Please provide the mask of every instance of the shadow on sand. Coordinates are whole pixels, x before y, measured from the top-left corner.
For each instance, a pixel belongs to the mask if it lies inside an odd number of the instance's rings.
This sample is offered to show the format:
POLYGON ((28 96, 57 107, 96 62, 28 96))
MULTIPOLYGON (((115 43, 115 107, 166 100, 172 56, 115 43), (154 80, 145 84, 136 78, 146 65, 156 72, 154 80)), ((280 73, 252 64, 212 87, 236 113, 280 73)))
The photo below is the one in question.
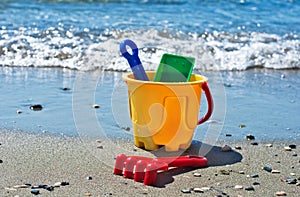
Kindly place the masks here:
MULTIPOLYGON (((233 150, 228 152, 223 152, 221 151, 221 147, 217 146, 214 146, 197 141, 194 140, 191 145, 190 148, 183 152, 168 152, 164 151, 164 147, 156 151, 152 151, 153 154, 157 157, 166 157, 184 155, 193 155, 204 156, 208 159, 208 163, 207 167, 219 166, 223 166, 232 164, 240 162, 243 158, 241 154, 233 150)), ((166 184, 170 184, 174 181, 173 177, 177 175, 195 170, 195 168, 190 167, 192 168, 172 168, 167 171, 163 171, 157 174, 155 187, 165 187, 166 184)))

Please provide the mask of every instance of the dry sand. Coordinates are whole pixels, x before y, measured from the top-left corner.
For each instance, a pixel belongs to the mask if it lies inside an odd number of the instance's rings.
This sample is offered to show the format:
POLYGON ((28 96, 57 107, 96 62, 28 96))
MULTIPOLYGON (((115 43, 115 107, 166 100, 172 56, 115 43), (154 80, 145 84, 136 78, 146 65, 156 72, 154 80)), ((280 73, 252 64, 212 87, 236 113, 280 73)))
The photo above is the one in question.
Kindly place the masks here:
MULTIPOLYGON (((272 142, 273 147, 267 147, 268 142, 260 142, 256 145, 251 145, 251 141, 233 141, 221 142, 213 147, 207 155, 209 167, 199 169, 174 169, 158 174, 156 186, 146 186, 142 183, 113 174, 114 157, 112 147, 108 147, 105 142, 98 142, 94 140, 88 141, 81 138, 60 136, 53 136, 45 134, 36 135, 23 132, 1 130, 0 135, 0 170, 0 196, 33 196, 30 188, 14 188, 14 186, 27 183, 52 185, 57 182, 67 181, 69 185, 58 187, 51 191, 39 189, 41 196, 165 196, 276 196, 275 192, 284 191, 289 196, 300 196, 300 154, 299 149, 300 143, 272 142), (218 190, 209 190, 198 194, 190 188, 201 188, 203 187, 213 187, 218 190), (296 184, 289 184, 281 180, 287 177, 298 179, 296 184), (275 173, 267 172, 261 168, 267 165, 281 173, 275 173), (232 147, 234 151, 222 152, 220 148, 226 144, 232 147), (287 152, 284 147, 294 143, 297 147, 287 152), (183 189, 191 189, 190 193, 182 193, 183 189), (254 187, 254 191, 244 190, 250 186, 254 187), (258 174, 258 178, 247 177, 254 174, 258 174), (236 150, 234 146, 240 146, 242 150, 236 150), (236 184, 244 187, 236 190, 236 184), (200 173, 199 177, 194 176, 194 173, 200 173)), ((114 140, 126 150, 132 150, 132 154, 155 156, 147 151, 134 147, 131 141, 114 140)), ((193 142, 192 147, 184 154, 197 154, 201 146, 200 142, 193 142)))

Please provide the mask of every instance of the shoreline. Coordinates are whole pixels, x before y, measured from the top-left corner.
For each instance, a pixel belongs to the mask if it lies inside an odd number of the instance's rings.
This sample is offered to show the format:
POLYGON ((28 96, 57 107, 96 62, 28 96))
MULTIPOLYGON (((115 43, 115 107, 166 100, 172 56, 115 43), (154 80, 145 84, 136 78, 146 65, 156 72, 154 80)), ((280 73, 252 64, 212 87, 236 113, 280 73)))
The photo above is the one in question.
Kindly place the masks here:
MULTIPOLYGON (((230 196, 275 196, 276 191, 284 191, 289 196, 297 196, 299 191, 300 163, 299 142, 293 144, 297 147, 288 152, 283 147, 290 145, 280 142, 272 142, 272 147, 267 147, 268 142, 260 142, 256 145, 251 145, 251 141, 225 141, 233 150, 229 152, 222 152, 221 149, 225 142, 217 142, 207 154, 208 167, 196 169, 172 169, 167 172, 160 173, 157 177, 156 187, 147 186, 142 183, 113 174, 113 164, 117 155, 112 154, 115 148, 107 145, 105 140, 84 139, 77 137, 71 137, 40 134, 31 134, 24 132, 17 132, 4 130, 0 131, 1 173, 0 189, 3 196, 30 196, 31 188, 13 188, 24 183, 53 185, 58 182, 68 182, 68 185, 58 187, 51 191, 43 189, 38 189, 42 196, 155 196, 183 196, 211 196, 220 195, 219 190, 230 196), (289 184, 281 180, 287 177, 297 179, 297 184, 289 184), (210 190, 198 194, 196 188, 212 187, 218 190, 210 190), (272 173, 261 169, 266 165, 280 172, 272 173), (255 179, 247 176, 259 175, 255 179), (255 191, 247 191, 251 186, 255 191), (235 145, 241 147, 241 149, 235 149, 235 145), (201 176, 194 176, 198 172, 201 176), (234 188, 239 186, 243 188, 234 188), (186 194, 187 190, 191 192, 186 194)), ((135 147, 132 140, 126 141, 115 139, 114 142, 130 155, 156 156, 150 152, 135 147)), ((198 143, 194 143, 184 154, 194 154, 199 150, 198 143)))

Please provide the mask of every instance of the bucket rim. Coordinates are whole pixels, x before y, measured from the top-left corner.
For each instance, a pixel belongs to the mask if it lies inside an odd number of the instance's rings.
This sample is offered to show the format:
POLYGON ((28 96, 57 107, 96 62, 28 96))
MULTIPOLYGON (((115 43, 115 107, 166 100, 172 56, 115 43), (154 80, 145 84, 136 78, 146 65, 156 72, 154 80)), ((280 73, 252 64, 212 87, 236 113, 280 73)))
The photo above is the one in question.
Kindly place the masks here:
MULTIPOLYGON (((124 81, 129 82, 145 84, 166 85, 178 85, 197 84, 201 83, 208 82, 208 78, 202 75, 193 73, 191 75, 191 80, 194 76, 198 76, 202 78, 202 80, 198 80, 186 82, 164 82, 150 81, 146 81, 138 80, 133 78, 133 72, 128 72, 130 73, 125 73, 122 78, 123 78, 124 81)), ((146 74, 154 74, 157 72, 155 71, 146 71, 146 74)))

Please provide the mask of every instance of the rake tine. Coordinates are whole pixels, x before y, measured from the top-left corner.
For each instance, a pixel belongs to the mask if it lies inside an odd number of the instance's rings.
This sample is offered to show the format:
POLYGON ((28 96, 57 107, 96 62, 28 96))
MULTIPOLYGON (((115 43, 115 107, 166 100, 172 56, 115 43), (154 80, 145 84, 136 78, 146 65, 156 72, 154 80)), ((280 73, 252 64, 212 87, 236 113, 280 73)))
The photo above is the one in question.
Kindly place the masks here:
POLYGON ((127 158, 128 157, 124 154, 121 154, 117 156, 116 159, 114 170, 114 174, 118 175, 122 175, 123 174, 123 170, 125 162, 127 158))
POLYGON ((144 177, 145 173, 145 169, 148 163, 149 162, 147 162, 144 160, 138 160, 136 164, 136 166, 134 176, 134 180, 138 182, 143 182, 144 177))

